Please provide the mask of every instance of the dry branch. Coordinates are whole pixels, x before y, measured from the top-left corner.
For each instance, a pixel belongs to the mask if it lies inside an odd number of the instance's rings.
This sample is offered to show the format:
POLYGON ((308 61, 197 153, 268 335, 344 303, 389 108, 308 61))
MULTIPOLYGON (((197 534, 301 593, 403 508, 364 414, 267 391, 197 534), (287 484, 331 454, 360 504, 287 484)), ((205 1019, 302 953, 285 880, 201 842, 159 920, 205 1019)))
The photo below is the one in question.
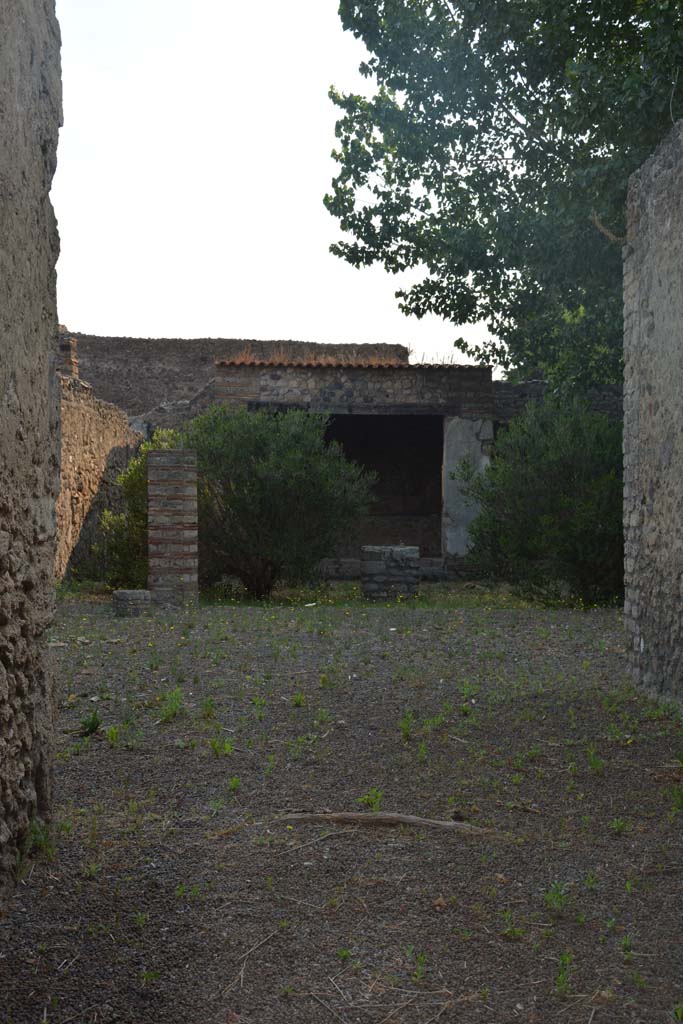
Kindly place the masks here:
POLYGON ((290 814, 276 820, 275 823, 291 824, 296 823, 356 825, 376 827, 395 827, 404 825, 412 827, 461 832, 466 834, 505 837, 504 833, 458 821, 430 819, 407 814, 384 812, 314 812, 290 814))

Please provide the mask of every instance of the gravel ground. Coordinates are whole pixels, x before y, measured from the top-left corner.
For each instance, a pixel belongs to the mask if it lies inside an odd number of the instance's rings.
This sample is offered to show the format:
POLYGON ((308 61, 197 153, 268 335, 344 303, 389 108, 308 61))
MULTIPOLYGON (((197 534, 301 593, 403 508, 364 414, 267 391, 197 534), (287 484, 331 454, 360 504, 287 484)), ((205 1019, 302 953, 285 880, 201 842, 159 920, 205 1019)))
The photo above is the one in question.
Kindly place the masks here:
POLYGON ((18 888, 0 922, 0 1019, 7 1024, 238 1024, 334 1024, 426 1024, 436 1022, 609 1024, 683 1021, 683 728, 679 717, 632 690, 625 681, 620 617, 614 610, 576 611, 516 607, 482 593, 476 600, 463 594, 463 604, 377 607, 330 605, 215 606, 143 620, 114 620, 108 601, 82 598, 62 601, 51 642, 57 663, 60 706, 55 820, 50 831, 35 827, 32 852, 17 865, 18 888), (491 835, 413 827, 291 823, 276 820, 292 811, 393 811, 484 826, 491 835))

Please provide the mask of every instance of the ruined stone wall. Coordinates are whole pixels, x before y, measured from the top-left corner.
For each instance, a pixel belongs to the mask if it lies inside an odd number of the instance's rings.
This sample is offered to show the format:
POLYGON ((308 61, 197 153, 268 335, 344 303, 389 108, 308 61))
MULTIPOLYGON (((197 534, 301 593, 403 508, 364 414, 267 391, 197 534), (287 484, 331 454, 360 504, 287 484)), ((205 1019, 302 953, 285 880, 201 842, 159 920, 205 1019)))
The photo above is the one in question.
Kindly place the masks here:
POLYGON ((493 395, 490 369, 485 367, 463 366, 400 366, 396 367, 310 366, 283 365, 273 366, 219 364, 216 368, 215 392, 217 401, 231 405, 264 404, 298 406, 336 414, 391 414, 448 415, 474 419, 491 418, 493 410, 493 395))
POLYGON ((58 129, 61 118, 59 35, 52 0, 2 0, 0 7, 0 891, 9 884, 18 849, 33 816, 49 812, 51 745, 53 722, 53 688, 42 637, 53 613, 54 501, 58 479, 58 444, 57 391, 51 343, 56 332, 55 276, 58 236, 48 195, 55 167, 58 129))
POLYGON ((96 398, 91 387, 77 379, 61 376, 60 380, 61 400, 61 458, 60 491, 57 503, 57 518, 58 536, 54 575, 59 579, 88 559, 101 513, 105 507, 118 512, 120 505, 120 491, 115 485, 116 478, 134 455, 141 440, 140 436, 130 429, 126 415, 114 406, 96 398))
MULTIPOLYGON (((536 380, 517 383, 502 381, 494 381, 494 419, 496 423, 507 423, 522 412, 523 408, 531 401, 541 401, 548 392, 548 384, 544 381, 536 380)), ((608 415, 612 419, 618 420, 622 419, 622 388, 616 385, 604 385, 603 387, 592 389, 587 393, 587 401, 592 410, 608 415)))
POLYGON ((233 359, 247 348, 256 357, 265 357, 282 349, 295 355, 334 354, 356 356, 361 360, 381 354, 382 358, 408 362, 408 349, 399 345, 328 345, 283 341, 261 341, 233 339, 141 339, 100 337, 69 332, 64 329, 64 333, 76 339, 81 377, 92 385, 96 395, 126 411, 129 416, 140 416, 159 406, 160 401, 167 404, 189 401, 213 379, 216 359, 233 359))
POLYGON ((683 698, 683 120, 631 179, 628 200, 628 235, 624 255, 625 358, 624 412, 626 593, 625 612, 630 663, 636 682, 664 694, 683 698))

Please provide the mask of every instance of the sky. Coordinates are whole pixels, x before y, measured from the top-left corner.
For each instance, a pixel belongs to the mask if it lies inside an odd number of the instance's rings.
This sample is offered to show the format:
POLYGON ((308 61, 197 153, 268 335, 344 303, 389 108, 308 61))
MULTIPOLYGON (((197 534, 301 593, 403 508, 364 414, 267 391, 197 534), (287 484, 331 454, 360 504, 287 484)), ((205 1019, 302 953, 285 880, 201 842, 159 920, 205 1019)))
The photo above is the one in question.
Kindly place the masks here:
POLYGON ((62 251, 58 266, 59 322, 84 333, 141 337, 228 337, 329 342, 397 342, 410 345, 414 360, 464 360, 452 345, 456 335, 481 336, 479 327, 456 328, 432 316, 419 321, 400 312, 394 294, 402 279, 376 267, 357 270, 327 251, 340 235, 337 223, 322 206, 336 168, 332 156, 336 111, 327 94, 331 83, 344 92, 368 89, 357 69, 366 52, 361 43, 342 30, 335 0, 119 0, 56 0, 63 36, 64 113, 53 199, 59 223, 62 251))

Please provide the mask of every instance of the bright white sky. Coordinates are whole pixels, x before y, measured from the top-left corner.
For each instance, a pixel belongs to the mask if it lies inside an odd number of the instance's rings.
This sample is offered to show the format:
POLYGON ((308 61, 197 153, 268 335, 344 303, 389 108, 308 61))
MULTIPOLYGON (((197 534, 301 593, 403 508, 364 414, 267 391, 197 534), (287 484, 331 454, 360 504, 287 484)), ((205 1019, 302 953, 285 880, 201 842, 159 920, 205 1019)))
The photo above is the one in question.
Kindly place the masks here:
POLYGON ((70 329, 89 333, 146 337, 233 337, 338 342, 399 342, 411 345, 415 358, 464 360, 451 343, 456 335, 478 333, 478 328, 457 329, 432 316, 421 321, 401 315, 393 295, 401 280, 377 268, 356 270, 327 252, 339 229, 321 202, 334 174, 335 110, 326 93, 331 83, 346 92, 367 86, 356 70, 366 51, 353 37, 343 32, 333 0, 56 0, 63 38, 65 125, 61 134, 58 171, 53 192, 63 246, 58 268, 59 317, 70 329))

